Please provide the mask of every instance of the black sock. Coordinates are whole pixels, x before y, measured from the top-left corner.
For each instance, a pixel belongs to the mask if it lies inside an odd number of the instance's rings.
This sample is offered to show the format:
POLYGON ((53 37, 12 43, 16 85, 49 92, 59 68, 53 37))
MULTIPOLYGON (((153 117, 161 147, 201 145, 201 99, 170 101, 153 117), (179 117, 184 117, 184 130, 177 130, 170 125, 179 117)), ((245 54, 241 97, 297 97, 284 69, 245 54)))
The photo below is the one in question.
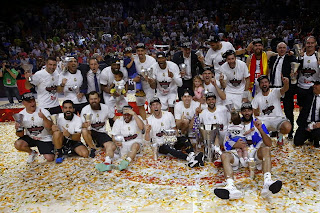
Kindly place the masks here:
POLYGON ((58 149, 57 150, 58 154, 58 158, 64 157, 63 156, 62 148, 58 149))

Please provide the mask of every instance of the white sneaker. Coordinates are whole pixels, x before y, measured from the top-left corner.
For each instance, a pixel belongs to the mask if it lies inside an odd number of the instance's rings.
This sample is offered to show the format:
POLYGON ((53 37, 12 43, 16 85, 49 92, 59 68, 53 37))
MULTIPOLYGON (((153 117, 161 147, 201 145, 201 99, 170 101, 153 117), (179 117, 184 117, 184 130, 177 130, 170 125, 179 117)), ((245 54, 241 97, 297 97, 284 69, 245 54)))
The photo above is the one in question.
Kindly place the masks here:
POLYGON ((194 158, 196 157, 194 152, 190 152, 187 158, 186 159, 188 162, 188 166, 192 168, 195 167, 199 166, 199 162, 194 158))
POLYGON ((214 189, 214 192, 216 196, 222 199, 238 199, 242 197, 242 192, 238 190, 234 184, 228 184, 223 188, 218 188, 214 189))
POLYGON ((27 159, 27 163, 31 163, 35 160, 35 156, 36 157, 38 153, 36 151, 32 150, 31 155, 30 153, 27 159))
POLYGON ((222 152, 219 146, 214 145, 214 151, 218 153, 220 156, 222 153, 222 152))
POLYGON ((261 196, 265 197, 269 197, 270 195, 278 193, 281 190, 282 186, 282 181, 276 180, 278 181, 272 181, 270 178, 269 180, 265 180, 263 188, 261 192, 261 196))

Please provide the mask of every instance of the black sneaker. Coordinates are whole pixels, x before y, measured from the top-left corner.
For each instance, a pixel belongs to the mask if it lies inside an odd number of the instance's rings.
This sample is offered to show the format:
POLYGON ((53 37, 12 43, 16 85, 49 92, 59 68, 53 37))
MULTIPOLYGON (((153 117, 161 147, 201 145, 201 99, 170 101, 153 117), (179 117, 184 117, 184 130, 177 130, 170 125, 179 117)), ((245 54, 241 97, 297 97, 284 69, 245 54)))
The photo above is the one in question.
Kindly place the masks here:
POLYGON ((204 156, 203 152, 199 152, 195 158, 195 161, 196 159, 201 167, 204 166, 204 156))
POLYGON ((95 153, 96 149, 91 148, 90 155, 88 155, 92 158, 94 158, 95 157, 95 153))

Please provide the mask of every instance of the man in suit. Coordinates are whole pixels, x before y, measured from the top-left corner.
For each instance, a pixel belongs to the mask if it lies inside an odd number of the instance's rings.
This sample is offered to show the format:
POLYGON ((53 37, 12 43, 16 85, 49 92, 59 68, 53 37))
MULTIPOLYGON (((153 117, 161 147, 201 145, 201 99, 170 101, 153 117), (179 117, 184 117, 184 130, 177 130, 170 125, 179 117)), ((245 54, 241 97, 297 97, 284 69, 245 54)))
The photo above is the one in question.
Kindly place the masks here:
POLYGON ((189 89, 189 92, 190 90, 192 96, 194 95, 193 90, 193 77, 199 74, 202 74, 203 70, 201 63, 198 59, 197 54, 196 56, 195 51, 191 50, 191 42, 183 42, 181 46, 181 51, 176 52, 173 56, 173 57, 172 61, 178 65, 180 69, 180 73, 182 78, 183 83, 181 87, 178 87, 178 96, 180 100, 183 95, 184 90, 189 89), (182 64, 186 65, 184 69, 182 64))
POLYGON ((302 109, 297 120, 298 128, 295 135, 294 140, 294 145, 299 146, 303 145, 305 141, 309 139, 310 142, 313 142, 314 146, 317 148, 319 147, 320 135, 320 97, 319 99, 320 93, 320 80, 318 80, 313 82, 313 95, 311 96, 307 96, 306 100, 302 103, 301 102, 302 109))
POLYGON ((283 85, 282 81, 282 77, 287 77, 289 80, 289 89, 285 94, 285 95, 282 99, 284 107, 284 111, 286 116, 290 121, 292 125, 292 129, 288 135, 289 140, 293 139, 293 134, 294 116, 293 112, 294 108, 294 96, 296 92, 296 84, 292 84, 290 76, 291 72, 291 62, 295 62, 297 60, 293 57, 295 56, 290 56, 286 54, 287 50, 287 46, 284 42, 280 42, 277 46, 277 50, 278 56, 271 56, 269 62, 269 68, 270 88, 281 88, 283 85))

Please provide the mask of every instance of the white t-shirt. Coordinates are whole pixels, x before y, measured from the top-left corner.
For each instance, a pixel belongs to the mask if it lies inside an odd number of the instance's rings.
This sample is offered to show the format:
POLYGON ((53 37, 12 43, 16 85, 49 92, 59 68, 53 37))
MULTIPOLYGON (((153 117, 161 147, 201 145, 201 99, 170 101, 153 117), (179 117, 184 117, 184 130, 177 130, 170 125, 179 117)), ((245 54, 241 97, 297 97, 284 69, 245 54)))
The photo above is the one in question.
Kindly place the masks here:
POLYGON ((176 102, 174 110, 175 119, 180 120, 182 116, 183 113, 185 117, 190 120, 191 119, 193 118, 196 111, 196 108, 199 107, 200 103, 195 101, 191 100, 190 106, 189 108, 185 108, 183 101, 179 101, 177 104, 176 102))
MULTIPOLYGON (((134 118, 132 117, 131 121, 128 123, 125 122, 123 117, 120 117, 120 118, 116 120, 112 128, 112 131, 109 133, 113 136, 119 134, 123 135, 125 137, 132 136, 136 134, 137 134, 137 138, 133 139, 132 140, 134 140, 138 142, 142 142, 142 136, 141 131, 138 126, 134 118)), ((130 141, 132 141, 131 140, 127 140, 130 141)))
POLYGON ((74 114, 72 120, 66 120, 64 117, 64 113, 60 113, 58 116, 57 123, 60 131, 62 132, 64 127, 70 134, 72 134, 81 133, 82 125, 82 121, 80 117, 74 114))
POLYGON ((225 130, 227 129, 230 118, 230 113, 228 112, 226 107, 220 106, 216 106, 216 110, 213 112, 211 112, 207 109, 203 110, 200 114, 199 116, 200 120, 200 124, 201 123, 205 125, 212 124, 222 124, 223 126, 223 130, 225 130))
POLYGON ((119 81, 114 80, 113 83, 115 86, 116 88, 116 86, 120 86, 124 87, 126 83, 123 79, 119 81))
POLYGON ((228 50, 232 50, 235 51, 235 49, 231 43, 229 42, 221 41, 222 47, 220 50, 213 51, 210 47, 205 57, 205 64, 210 66, 213 65, 214 67, 216 79, 219 75, 220 77, 220 67, 223 63, 224 59, 223 61, 222 55, 228 50))
POLYGON ((280 88, 272 88, 267 96, 263 96, 261 92, 256 95, 252 102, 252 106, 254 110, 255 109, 259 108, 260 114, 259 118, 260 117, 284 117, 284 114, 281 107, 280 99, 281 97, 280 88))
MULTIPOLYGON (((157 63, 155 59, 152 57, 148 55, 144 55, 146 56, 146 59, 144 63, 141 63, 138 57, 137 56, 134 60, 136 67, 137 73, 140 74, 142 68, 147 69, 151 67, 152 67, 153 64, 157 63)), ((142 81, 142 87, 144 91, 148 96, 153 97, 155 94, 155 90, 150 87, 149 83, 143 80, 142 81)))
POLYGON ((303 69, 312 69, 309 71, 301 71, 298 80, 298 87, 302 88, 303 89, 309 89, 312 85, 313 87, 313 82, 311 81, 319 80, 319 66, 318 64, 316 55, 314 54, 310 56, 307 56, 305 52, 304 54, 303 61, 303 69))
POLYGON ((160 68, 158 63, 155 63, 152 67, 154 71, 154 79, 156 80, 157 84, 157 92, 158 92, 162 95, 173 94, 177 94, 178 90, 177 92, 178 87, 182 86, 182 81, 179 68, 174 62, 168 61, 166 63, 167 65, 165 69, 160 68), (169 77, 168 75, 168 71, 172 72, 173 74, 173 78, 169 77))
POLYGON ((34 85, 37 93, 37 99, 39 107, 48 108, 59 106, 58 97, 58 93, 56 92, 59 80, 59 76, 57 71, 56 71, 51 74, 49 73, 44 69, 37 71, 32 77, 32 81, 30 83, 34 85))
MULTIPOLYGON (((222 105, 223 103, 223 102, 219 95, 218 94, 217 90, 216 89, 212 83, 211 82, 207 85, 204 83, 203 85, 204 87, 204 91, 211 92, 213 92, 215 94, 216 98, 216 104, 218 105, 222 105)), ((216 83, 219 88, 221 88, 221 86, 220 81, 216 80, 216 83)))
POLYGON ((76 73, 73 74, 69 72, 65 72, 60 74, 59 77, 59 84, 61 84, 63 79, 66 78, 67 80, 66 84, 65 84, 63 92, 64 94, 64 100, 70 100, 75 104, 86 103, 87 101, 84 95, 81 100, 78 100, 77 95, 79 92, 80 94, 80 88, 83 82, 83 78, 80 70, 77 70, 76 73), (74 87, 76 86, 77 88, 74 87))
POLYGON ((176 127, 174 116, 173 117, 172 113, 166 111, 162 111, 162 117, 159 119, 155 118, 154 115, 149 116, 147 119, 149 125, 151 125, 151 129, 150 136, 153 141, 157 143, 163 143, 164 141, 163 137, 158 137, 157 134, 163 132, 161 131, 171 129, 175 127, 176 127))
POLYGON ((22 124, 22 125, 25 129, 25 133, 33 139, 36 140, 45 141, 43 142, 48 142, 52 141, 52 137, 48 130, 44 127, 43 120, 44 119, 40 118, 38 114, 41 111, 50 121, 50 113, 47 109, 37 107, 35 112, 31 114, 26 111, 26 109, 23 109, 19 114, 25 115, 24 116, 22 124))
POLYGON ((226 85, 225 92, 227 93, 242 94, 245 88, 245 78, 246 78, 250 76, 246 63, 237 59, 236 61, 236 65, 234 69, 231 69, 228 63, 223 64, 221 67, 221 72, 224 76, 226 81, 226 85))
POLYGON ((89 104, 83 108, 81 112, 81 119, 84 124, 85 121, 84 114, 93 114, 91 124, 92 130, 103 133, 107 133, 106 126, 106 124, 109 118, 113 118, 114 116, 114 110, 109 108, 108 106, 104 104, 100 104, 101 108, 100 110, 94 110, 92 109, 90 104, 89 104))
MULTIPOLYGON (((100 84, 104 85, 108 85, 108 86, 112 85, 115 79, 114 80, 114 75, 111 70, 111 66, 105 68, 101 71, 100 78, 100 84)), ((127 70, 123 67, 121 67, 120 70, 123 74, 123 79, 126 83, 128 80, 128 75, 127 70)), ((109 93, 103 92, 103 95, 106 102, 107 99, 108 101, 111 96, 109 93)))

